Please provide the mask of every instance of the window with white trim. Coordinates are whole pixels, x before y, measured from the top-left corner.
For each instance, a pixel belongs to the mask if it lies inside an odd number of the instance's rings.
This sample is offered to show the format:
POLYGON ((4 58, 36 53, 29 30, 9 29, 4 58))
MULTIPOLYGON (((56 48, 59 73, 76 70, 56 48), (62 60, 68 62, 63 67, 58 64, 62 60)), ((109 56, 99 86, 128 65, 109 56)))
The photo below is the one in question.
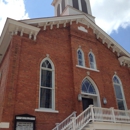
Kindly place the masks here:
POLYGON ((54 97, 55 93, 54 78, 54 66, 52 62, 49 58, 45 58, 41 63, 40 68, 40 93, 39 92, 40 96, 39 106, 40 108, 49 109, 53 109, 54 111, 55 107, 55 101, 54 103, 55 95, 54 97))
POLYGON ((96 63, 94 54, 91 52, 90 52, 88 56, 89 58, 89 62, 90 68, 95 69, 96 69, 96 63))
POLYGON ((125 107, 125 100, 123 90, 121 81, 118 76, 114 75, 113 80, 114 89, 117 103, 118 107, 118 109, 123 110, 127 109, 125 107))
POLYGON ((78 64, 80 66, 85 66, 84 59, 84 54, 82 50, 80 49, 78 49, 77 52, 78 64))

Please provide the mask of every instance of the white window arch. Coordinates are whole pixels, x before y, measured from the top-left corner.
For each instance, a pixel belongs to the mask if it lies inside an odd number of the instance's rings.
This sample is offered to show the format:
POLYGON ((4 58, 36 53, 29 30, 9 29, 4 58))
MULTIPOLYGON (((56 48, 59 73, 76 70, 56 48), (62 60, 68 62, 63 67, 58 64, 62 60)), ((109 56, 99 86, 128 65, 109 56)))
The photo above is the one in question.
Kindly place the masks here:
POLYGON ((78 49, 77 52, 78 65, 81 66, 85 66, 84 55, 83 51, 81 50, 83 49, 78 49))
POLYGON ((94 106, 100 107, 101 106, 100 97, 99 91, 97 86, 93 80, 88 76, 84 78, 81 85, 81 94, 83 98, 85 95, 85 98, 89 98, 93 99, 94 102, 93 103, 94 106))
POLYGON ((123 110, 127 109, 126 108, 126 106, 124 94, 121 81, 119 77, 116 75, 114 75, 113 78, 113 83, 115 94, 118 107, 118 109, 123 110))
POLYGON ((95 55, 91 52, 90 51, 88 55, 89 59, 89 62, 90 68, 95 69, 97 69, 96 64, 95 55))
POLYGON ((53 109, 54 111, 55 107, 55 85, 54 80, 55 82, 54 75, 54 65, 52 61, 48 58, 44 58, 46 59, 43 59, 40 65, 40 84, 39 99, 40 97, 39 104, 39 108, 46 109, 53 109))

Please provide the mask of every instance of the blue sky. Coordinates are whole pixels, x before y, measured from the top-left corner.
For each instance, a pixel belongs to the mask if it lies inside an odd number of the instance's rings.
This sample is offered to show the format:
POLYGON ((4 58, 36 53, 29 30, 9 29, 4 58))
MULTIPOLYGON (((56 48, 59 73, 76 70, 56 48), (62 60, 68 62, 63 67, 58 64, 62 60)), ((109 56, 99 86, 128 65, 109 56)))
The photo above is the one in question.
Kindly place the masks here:
MULTIPOLYGON (((127 1, 123 0, 98 0, 90 0, 92 12, 93 16, 95 16, 97 25, 99 26, 105 31, 116 41, 126 50, 130 53, 130 7, 130 1, 128 0, 127 1)), ((52 0, 0 0, 0 34, 6 19, 8 17, 18 20, 21 19, 36 18, 45 17, 49 17, 54 16, 54 7, 51 5, 52 1, 52 0)))
POLYGON ((123 47, 126 51, 130 53, 130 27, 129 26, 125 29, 124 30, 121 26, 118 30, 118 32, 112 31, 114 32, 110 34, 111 37, 123 47))
MULTIPOLYGON (((25 2, 25 6, 30 18, 46 17, 49 17, 54 15, 54 9, 52 5, 51 6, 52 0, 26 0, 25 2), (32 3, 34 4, 31 4, 32 3)), ((123 48, 129 52, 130 52, 130 28, 128 25, 128 27, 124 29, 125 28, 119 27, 118 30, 114 31, 113 30, 111 34, 110 32, 110 36, 122 46, 123 46, 123 48)), ((93 13, 93 10, 92 11, 93 13)))
POLYGON ((29 15, 30 18, 33 18, 46 17, 54 16, 54 7, 51 5, 52 1, 53 0, 25 0, 25 6, 26 10, 29 15))

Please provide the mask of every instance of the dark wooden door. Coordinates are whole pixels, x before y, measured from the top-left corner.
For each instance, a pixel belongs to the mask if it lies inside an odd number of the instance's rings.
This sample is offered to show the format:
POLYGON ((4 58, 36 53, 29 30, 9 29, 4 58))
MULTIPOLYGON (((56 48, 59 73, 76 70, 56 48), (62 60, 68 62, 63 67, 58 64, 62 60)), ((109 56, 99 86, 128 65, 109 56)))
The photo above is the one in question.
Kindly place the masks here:
POLYGON ((83 112, 87 107, 88 109, 89 105, 93 105, 93 99, 87 98, 82 98, 83 112))

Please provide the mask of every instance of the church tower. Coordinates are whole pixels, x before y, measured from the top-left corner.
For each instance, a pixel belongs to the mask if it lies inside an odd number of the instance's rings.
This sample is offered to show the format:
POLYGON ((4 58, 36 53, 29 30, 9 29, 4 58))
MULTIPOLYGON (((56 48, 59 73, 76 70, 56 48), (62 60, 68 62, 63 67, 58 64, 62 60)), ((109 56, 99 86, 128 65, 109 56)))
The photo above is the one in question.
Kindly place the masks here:
POLYGON ((94 22, 95 17, 92 16, 91 8, 89 0, 53 0, 52 5, 54 6, 55 10, 55 16, 59 16, 70 15, 85 14, 86 15, 94 22))

